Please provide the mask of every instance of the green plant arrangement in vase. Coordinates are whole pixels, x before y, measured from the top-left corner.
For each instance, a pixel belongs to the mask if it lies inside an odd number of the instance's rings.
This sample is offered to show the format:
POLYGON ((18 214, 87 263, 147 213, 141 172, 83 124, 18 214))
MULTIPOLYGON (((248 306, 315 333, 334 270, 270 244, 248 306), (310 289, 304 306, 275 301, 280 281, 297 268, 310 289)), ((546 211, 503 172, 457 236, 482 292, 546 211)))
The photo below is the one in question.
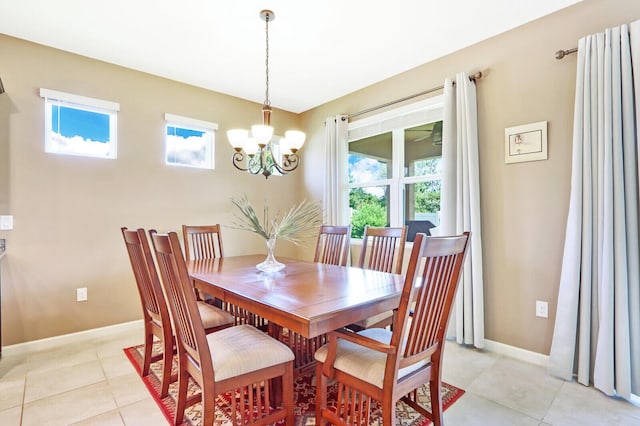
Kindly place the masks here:
POLYGON ((262 221, 257 215, 246 195, 230 199, 240 212, 235 215, 235 220, 232 228, 256 233, 265 239, 267 247, 267 257, 265 261, 255 266, 260 270, 266 272, 276 272, 281 270, 286 266, 275 259, 274 254, 276 243, 278 239, 289 241, 297 245, 301 243, 305 238, 316 235, 319 227, 322 223, 322 209, 317 202, 305 200, 293 207, 282 216, 278 215, 274 218, 269 218, 269 208, 266 202, 263 210, 262 221))

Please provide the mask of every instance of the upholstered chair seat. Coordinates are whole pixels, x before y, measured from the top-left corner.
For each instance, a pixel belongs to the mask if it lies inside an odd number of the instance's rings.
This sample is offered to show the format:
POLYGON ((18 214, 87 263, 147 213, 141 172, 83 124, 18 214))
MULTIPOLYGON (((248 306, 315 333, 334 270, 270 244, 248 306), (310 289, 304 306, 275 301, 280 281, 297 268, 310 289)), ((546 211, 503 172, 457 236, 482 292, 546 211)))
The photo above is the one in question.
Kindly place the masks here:
POLYGON ((349 327, 355 329, 365 329, 374 327, 383 326, 389 325, 392 321, 393 312, 389 311, 379 314, 375 315, 364 320, 360 321, 349 327))
MULTIPOLYGON (((379 388, 383 388, 383 384, 387 354, 374 350, 368 348, 346 340, 338 340, 336 358, 333 367, 359 379, 367 382, 379 388)), ((373 328, 358 332, 357 334, 377 341, 385 344, 389 344, 393 333, 387 329, 373 328)), ((418 370, 429 363, 425 360, 398 370, 398 379, 402 378, 414 371, 418 370)), ((328 349, 326 345, 315 352, 315 359, 322 363, 326 360, 328 349)))
POLYGON ((216 371, 215 380, 219 381, 294 360, 294 356, 291 350, 284 344, 272 338, 250 325, 244 324, 222 330, 216 333, 207 335, 207 339, 216 371), (232 346, 228 342, 233 342, 232 346))
POLYGON ((225 325, 232 325, 234 322, 234 316, 228 312, 198 300, 197 305, 202 321, 205 330, 207 330, 225 325))

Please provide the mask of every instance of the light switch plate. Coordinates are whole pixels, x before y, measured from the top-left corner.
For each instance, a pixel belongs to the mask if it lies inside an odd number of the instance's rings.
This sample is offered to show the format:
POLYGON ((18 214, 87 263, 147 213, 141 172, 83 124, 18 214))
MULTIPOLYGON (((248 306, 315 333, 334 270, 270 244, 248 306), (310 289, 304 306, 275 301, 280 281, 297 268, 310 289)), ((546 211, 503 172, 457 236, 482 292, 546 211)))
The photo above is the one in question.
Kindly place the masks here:
POLYGON ((4 216, 0 216, 0 230, 12 230, 13 228, 13 216, 11 215, 2 215, 4 216))

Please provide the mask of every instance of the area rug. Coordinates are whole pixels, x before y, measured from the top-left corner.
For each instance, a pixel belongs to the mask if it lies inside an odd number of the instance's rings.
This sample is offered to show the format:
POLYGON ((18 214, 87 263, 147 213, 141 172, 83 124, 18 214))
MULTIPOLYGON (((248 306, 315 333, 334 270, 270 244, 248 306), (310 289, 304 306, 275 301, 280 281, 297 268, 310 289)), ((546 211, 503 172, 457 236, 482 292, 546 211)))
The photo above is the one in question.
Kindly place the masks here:
MULTIPOLYGON (((315 377, 312 373, 297 378, 294 387, 296 426, 308 426, 315 425, 315 377)), ((162 360, 151 364, 151 374, 141 379, 171 425, 175 410, 175 399, 177 391, 177 383, 171 383, 168 396, 161 399, 159 395, 162 360)), ((397 426, 429 426, 431 422, 401 401, 396 407, 397 426)), ((231 407, 229 402, 232 398, 228 395, 217 396, 216 402, 217 404, 215 426, 224 426, 232 424, 230 419, 231 407)), ((442 382, 443 405, 444 411, 463 395, 464 391, 456 387, 442 382)), ((185 414, 185 425, 194 426, 201 426, 202 414, 202 405, 198 403, 188 408, 185 414)), ((143 355, 143 345, 123 349, 126 355, 138 373, 140 373, 143 355)), ((425 408, 430 409, 429 391, 428 386, 424 386, 418 390, 418 400, 425 408)), ((380 410, 377 406, 373 412, 373 419, 370 426, 381 425, 380 410)), ((336 399, 336 386, 329 386, 328 393, 329 406, 336 399)), ((199 393, 199 386, 191 381, 187 393, 191 395, 199 393)), ((176 374, 177 365, 174 358, 172 374, 176 374)), ((160 344, 154 348, 154 354, 161 349, 160 344)))

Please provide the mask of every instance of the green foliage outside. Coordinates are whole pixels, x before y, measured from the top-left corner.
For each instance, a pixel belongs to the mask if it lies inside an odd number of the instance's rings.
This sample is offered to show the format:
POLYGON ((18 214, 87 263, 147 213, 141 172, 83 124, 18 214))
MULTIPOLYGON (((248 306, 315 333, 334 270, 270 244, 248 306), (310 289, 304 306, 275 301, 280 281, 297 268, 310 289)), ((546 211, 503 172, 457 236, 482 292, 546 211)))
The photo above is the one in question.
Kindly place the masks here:
POLYGON ((354 238, 362 238, 365 225, 376 226, 386 226, 387 222, 387 216, 386 201, 385 197, 379 198, 369 193, 365 192, 363 188, 355 188, 350 191, 349 205, 352 210, 351 224, 352 224, 351 236, 354 238))
POLYGON ((430 182, 424 182, 415 184, 415 208, 416 213, 434 213, 440 211, 440 198, 441 194, 440 189, 440 181, 432 181, 430 182))
MULTIPOLYGON (((438 180, 416 183, 414 186, 414 198, 415 213, 435 213, 440 211, 441 182, 438 180)), ((413 165, 414 169, 414 175, 420 176, 433 175, 437 175, 440 158, 430 158, 424 160, 416 161, 413 165)))
POLYGON ((374 227, 382 227, 387 225, 387 215, 386 208, 377 204, 363 204, 361 208, 354 213, 352 217, 352 227, 351 236, 354 238, 361 238, 364 234, 364 229, 366 225, 374 227))

